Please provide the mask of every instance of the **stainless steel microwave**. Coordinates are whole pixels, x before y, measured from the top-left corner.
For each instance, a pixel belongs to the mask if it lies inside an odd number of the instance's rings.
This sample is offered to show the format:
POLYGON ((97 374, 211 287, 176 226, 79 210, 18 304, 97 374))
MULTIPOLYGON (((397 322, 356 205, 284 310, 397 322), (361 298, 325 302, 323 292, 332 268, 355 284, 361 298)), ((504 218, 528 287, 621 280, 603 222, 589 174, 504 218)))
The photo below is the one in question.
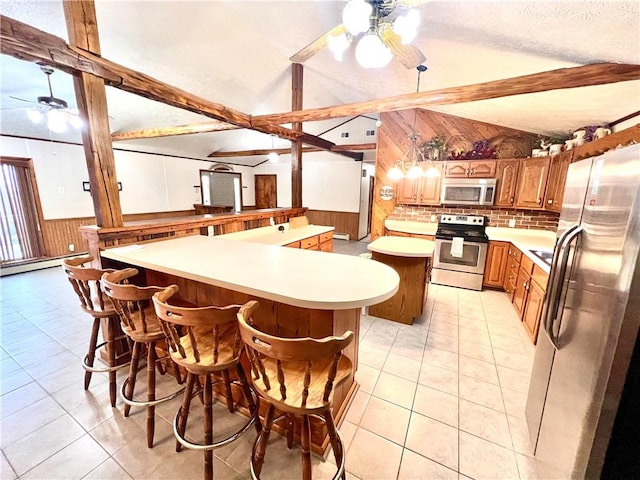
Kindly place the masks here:
POLYGON ((481 178, 465 179, 467 178, 459 179, 449 178, 451 179, 443 179, 441 190, 441 204, 471 205, 493 205, 496 185, 496 179, 485 179, 481 178))

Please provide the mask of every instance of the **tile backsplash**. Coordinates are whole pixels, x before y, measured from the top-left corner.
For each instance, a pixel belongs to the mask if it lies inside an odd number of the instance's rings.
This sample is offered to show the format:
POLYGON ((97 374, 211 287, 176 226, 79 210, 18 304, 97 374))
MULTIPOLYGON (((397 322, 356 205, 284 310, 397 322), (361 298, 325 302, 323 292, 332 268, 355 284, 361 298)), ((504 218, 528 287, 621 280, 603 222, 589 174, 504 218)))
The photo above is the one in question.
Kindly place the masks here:
POLYGON ((483 215, 489 218, 488 226, 493 227, 509 227, 509 220, 515 220, 515 228, 534 229, 539 229, 553 231, 557 230, 559 215, 558 213, 530 210, 520 210, 505 208, 497 208, 487 209, 472 207, 465 208, 461 207, 457 208, 402 205, 397 205, 394 210, 386 219, 397 220, 430 222, 433 215, 438 216, 442 214, 475 215, 483 215))

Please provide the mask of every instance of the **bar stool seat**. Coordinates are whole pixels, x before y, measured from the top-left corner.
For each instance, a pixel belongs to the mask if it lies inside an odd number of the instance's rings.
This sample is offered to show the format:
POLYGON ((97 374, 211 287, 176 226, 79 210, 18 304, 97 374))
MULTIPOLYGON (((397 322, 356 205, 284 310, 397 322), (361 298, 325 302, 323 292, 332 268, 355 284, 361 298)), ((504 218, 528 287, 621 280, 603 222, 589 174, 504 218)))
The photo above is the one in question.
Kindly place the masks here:
MULTIPOLYGON (((147 411, 147 444, 149 448, 153 448, 155 425, 155 406, 175 398, 183 392, 184 387, 158 400, 155 395, 156 383, 156 367, 163 375, 165 371, 160 362, 164 358, 157 358, 156 347, 159 343, 164 343, 165 337, 161 324, 155 313, 154 307, 151 299, 155 293, 162 291, 164 287, 153 286, 141 287, 128 283, 129 279, 138 274, 137 270, 133 268, 127 268, 106 273, 102 277, 102 288, 112 301, 114 308, 120 319, 122 329, 131 340, 133 344, 129 375, 123 384, 121 390, 121 397, 125 403, 124 416, 129 416, 131 406, 146 407, 147 411), (146 347, 147 361, 147 401, 142 401, 133 400, 140 355, 146 347)), ((176 376, 178 383, 182 383, 179 370, 175 368, 176 376)))
POLYGON ((83 359, 82 366, 85 370, 84 389, 88 390, 93 373, 109 373, 109 381, 110 403, 113 408, 116 403, 116 370, 129 366, 128 362, 116 365, 116 343, 127 338, 123 335, 118 335, 118 316, 111 301, 103 292, 100 285, 101 275, 114 270, 97 269, 90 266, 94 258, 90 256, 82 256, 73 258, 64 259, 62 265, 70 283, 79 299, 82 310, 93 317, 93 324, 87 353, 83 359), (102 348, 106 348, 107 359, 107 367, 103 368, 94 366, 95 356, 102 348), (98 336, 102 325, 104 342, 98 344, 98 336))
POLYGON ((336 428, 331 410, 333 389, 349 378, 353 371, 352 361, 341 353, 353 340, 354 332, 348 331, 340 337, 327 337, 322 339, 304 338, 279 338, 259 331, 253 325, 253 315, 259 305, 257 301, 250 301, 242 306, 238 314, 240 332, 249 357, 252 369, 251 382, 260 402, 265 402, 267 406, 261 432, 254 443, 251 460, 251 474, 253 479, 259 479, 273 422, 285 420, 287 431, 287 444, 290 449, 293 443, 294 417, 301 420, 300 438, 302 457, 302 478, 308 480, 312 479, 310 450, 311 438, 310 417, 319 418, 325 423, 336 462, 337 468, 334 479, 345 478, 344 445, 336 428), (276 409, 283 413, 274 418, 276 409))
MULTIPOLYGON (((173 361, 188 371, 182 405, 174 417, 173 428, 176 439, 176 451, 180 451, 182 446, 204 452, 204 478, 208 480, 213 478, 213 449, 224 446, 236 439, 254 424, 257 414, 256 403, 239 358, 243 347, 238 328, 237 313, 241 306, 233 305, 222 307, 213 306, 190 308, 177 306, 167 303, 178 291, 178 287, 173 285, 152 296, 156 314, 160 321, 168 342, 170 355, 173 361), (250 416, 237 430, 218 441, 213 442, 213 386, 218 383, 224 384, 227 406, 231 414, 235 409, 232 388, 232 384, 237 384, 249 407, 250 416), (204 385, 202 389, 204 416, 204 443, 192 443, 184 437, 191 403, 194 394, 194 384, 199 383, 199 376, 204 376, 204 385), (237 373, 238 380, 231 381, 230 371, 237 373), (214 375, 221 377, 214 380, 214 375)), ((255 427, 260 432, 259 421, 255 427)))

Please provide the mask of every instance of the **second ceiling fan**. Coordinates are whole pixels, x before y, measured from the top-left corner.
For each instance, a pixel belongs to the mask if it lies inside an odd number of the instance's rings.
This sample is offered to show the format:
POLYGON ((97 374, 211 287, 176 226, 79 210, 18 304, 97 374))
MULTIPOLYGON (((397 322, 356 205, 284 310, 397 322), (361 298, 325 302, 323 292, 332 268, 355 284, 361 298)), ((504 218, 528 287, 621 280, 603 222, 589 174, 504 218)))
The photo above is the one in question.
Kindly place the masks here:
POLYGON ((328 46, 338 60, 342 60, 342 55, 351 43, 356 43, 356 58, 359 64, 366 68, 378 68, 386 65, 394 55, 407 68, 413 69, 425 62, 426 58, 420 50, 411 44, 417 33, 420 20, 418 11, 412 8, 426 2, 428 0, 349 0, 344 8, 342 17, 343 23, 333 28, 290 57, 292 63, 302 63, 318 53, 328 46))

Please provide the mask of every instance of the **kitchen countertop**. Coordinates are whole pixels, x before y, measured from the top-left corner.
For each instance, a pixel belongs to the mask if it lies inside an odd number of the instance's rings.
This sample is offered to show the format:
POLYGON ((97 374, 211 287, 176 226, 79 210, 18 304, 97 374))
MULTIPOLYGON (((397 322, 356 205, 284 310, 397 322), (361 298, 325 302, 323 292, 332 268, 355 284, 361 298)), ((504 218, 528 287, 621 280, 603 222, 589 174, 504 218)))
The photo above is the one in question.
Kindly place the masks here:
POLYGON ((403 237, 385 236, 379 238, 368 244, 367 249, 374 252, 388 255, 404 257, 433 257, 434 242, 417 238, 403 237))
POLYGON ((100 254, 107 258, 224 288, 304 308, 327 310, 349 309, 377 304, 393 296, 399 287, 399 276, 391 267, 356 256, 289 248, 246 241, 233 240, 222 236, 212 237, 194 235, 171 239, 105 249, 100 254))
POLYGON ((215 236, 219 238, 234 240, 241 240, 245 241, 271 245, 284 245, 314 236, 333 231, 336 228, 329 226, 325 226, 309 225, 297 228, 290 228, 288 222, 287 224, 268 226, 215 236), (285 228, 282 232, 277 229, 281 226, 285 228))
MULTIPOLYGON (((530 252, 530 250, 540 250, 550 252, 554 249, 556 238, 556 233, 547 230, 527 229, 522 229, 499 227, 491 227, 487 226, 486 231, 487 235, 491 241, 499 241, 510 242, 525 254, 537 265, 549 274, 550 269, 549 265, 530 252)), ((409 221, 385 220, 385 227, 390 230, 414 234, 434 235, 437 228, 437 223, 418 222, 409 221)))

